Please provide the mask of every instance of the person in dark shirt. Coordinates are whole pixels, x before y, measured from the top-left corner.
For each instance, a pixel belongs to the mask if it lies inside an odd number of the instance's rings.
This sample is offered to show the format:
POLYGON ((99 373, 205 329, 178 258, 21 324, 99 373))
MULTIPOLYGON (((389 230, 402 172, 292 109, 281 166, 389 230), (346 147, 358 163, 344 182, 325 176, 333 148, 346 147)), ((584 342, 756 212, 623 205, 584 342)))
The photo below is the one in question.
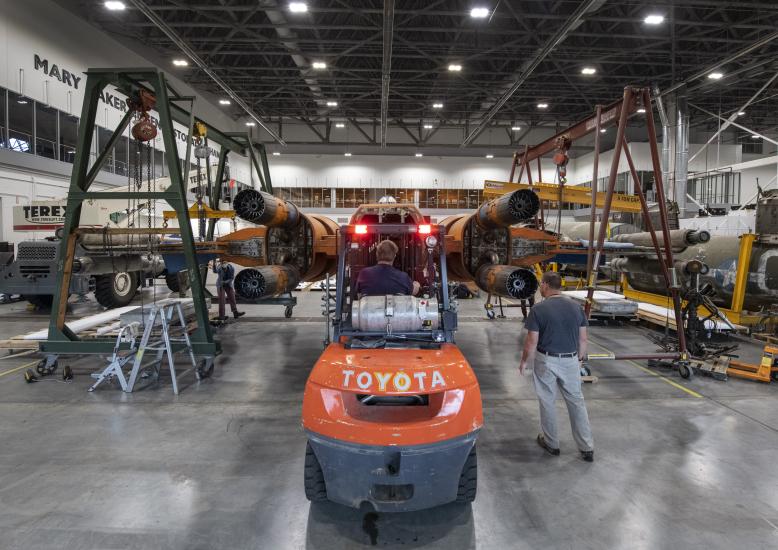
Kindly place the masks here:
POLYGON ((581 387, 580 367, 579 362, 586 358, 587 348, 587 319, 582 307, 572 300, 561 295, 561 276, 554 272, 545 272, 541 282, 540 291, 544 300, 532 308, 525 322, 527 331, 522 358, 519 369, 522 374, 534 358, 533 379, 540 407, 541 432, 537 438, 538 445, 554 456, 560 455, 555 404, 557 390, 561 392, 568 410, 574 438, 584 460, 592 463, 594 456, 594 445, 587 411, 581 387))
POLYGON ((245 312, 238 312, 233 284, 234 284, 235 271, 234 267, 223 259, 219 259, 218 262, 214 262, 212 270, 217 276, 216 286, 217 290, 219 305, 219 320, 223 321, 227 319, 225 312, 225 301, 229 300, 233 315, 236 319, 245 314, 245 312))
POLYGON ((357 292, 360 296, 370 296, 399 294, 404 295, 415 295, 419 292, 420 286, 418 282, 412 280, 408 274, 393 267, 394 260, 398 252, 398 246, 390 240, 383 240, 376 247, 377 265, 361 269, 359 273, 356 286, 357 292))

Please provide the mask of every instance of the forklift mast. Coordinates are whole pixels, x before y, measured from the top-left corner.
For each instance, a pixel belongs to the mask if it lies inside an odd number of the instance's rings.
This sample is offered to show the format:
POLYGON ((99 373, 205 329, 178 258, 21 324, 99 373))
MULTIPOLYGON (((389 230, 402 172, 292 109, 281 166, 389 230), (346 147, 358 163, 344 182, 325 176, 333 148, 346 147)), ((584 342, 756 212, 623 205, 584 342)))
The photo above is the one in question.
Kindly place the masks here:
POLYGON ((352 218, 352 223, 340 227, 337 277, 333 325, 335 342, 344 340, 349 344, 356 340, 363 343, 367 340, 396 343, 404 341, 419 343, 438 344, 445 342, 453 343, 456 326, 456 311, 450 297, 446 265, 445 230, 444 226, 429 224, 413 205, 393 205, 388 209, 382 208, 380 213, 371 212, 370 208, 380 205, 371 205, 360 208, 352 218), (387 239, 392 241, 399 247, 394 266, 407 274, 421 286, 420 297, 398 296, 360 298, 357 294, 356 281, 361 270, 376 264, 375 250, 378 243, 387 239), (370 299, 370 312, 365 310, 370 299), (412 316, 418 323, 409 322, 412 316), (367 322, 367 315, 371 316, 371 322, 367 322))

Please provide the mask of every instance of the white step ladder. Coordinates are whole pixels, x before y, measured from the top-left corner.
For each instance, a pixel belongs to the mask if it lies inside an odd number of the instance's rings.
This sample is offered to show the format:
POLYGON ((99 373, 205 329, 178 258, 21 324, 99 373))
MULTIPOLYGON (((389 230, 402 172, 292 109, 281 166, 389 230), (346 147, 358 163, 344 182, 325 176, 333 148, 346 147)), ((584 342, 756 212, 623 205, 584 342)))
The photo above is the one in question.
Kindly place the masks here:
POLYGON ((109 361, 109 365, 102 372, 91 375, 98 380, 88 390, 92 391, 105 380, 116 377, 123 391, 129 393, 134 390, 138 377, 142 370, 152 366, 158 379, 162 362, 166 355, 171 376, 174 395, 179 395, 178 379, 193 370, 197 381, 210 374, 213 367, 213 358, 206 358, 204 366, 199 369, 187 330, 186 321, 180 301, 160 305, 154 304, 142 312, 144 330, 139 343, 137 339, 137 332, 142 324, 136 322, 120 328, 113 354, 109 361), (180 373, 176 372, 174 355, 182 350, 187 354, 192 367, 180 373), (153 360, 143 364, 143 359, 147 352, 156 352, 153 360), (132 360, 132 364, 128 380, 125 376, 123 367, 132 360), (181 336, 171 337, 171 329, 181 327, 181 336), (122 343, 129 343, 129 349, 121 349, 122 343), (175 344, 183 344, 180 349, 174 350, 175 344), (155 334, 155 328, 162 329, 155 334))

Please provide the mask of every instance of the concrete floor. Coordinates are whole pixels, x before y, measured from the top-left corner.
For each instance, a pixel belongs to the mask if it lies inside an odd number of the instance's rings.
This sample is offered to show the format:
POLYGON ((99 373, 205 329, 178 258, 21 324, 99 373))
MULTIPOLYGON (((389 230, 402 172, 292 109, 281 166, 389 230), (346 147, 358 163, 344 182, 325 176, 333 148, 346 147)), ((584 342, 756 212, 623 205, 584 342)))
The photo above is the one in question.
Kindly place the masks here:
MULTIPOLYGON (((630 361, 593 363, 599 382, 584 387, 596 441, 596 460, 592 465, 579 460, 567 423, 563 421, 562 456, 548 457, 534 443, 539 415, 529 377, 517 374, 521 324, 516 318, 484 322, 480 301, 462 301, 458 341, 481 382, 486 422, 479 441, 479 484, 477 501, 471 506, 451 505, 421 513, 372 516, 333 504, 310 505, 303 495, 302 474, 305 438, 300 427, 301 396, 308 371, 320 352, 324 325, 318 316, 319 293, 302 293, 296 320, 282 320, 282 307, 247 306, 248 316, 220 331, 224 350, 212 379, 189 385, 175 398, 168 381, 129 396, 109 386, 88 394, 89 374, 102 364, 95 358, 59 362, 72 365, 77 375, 72 383, 48 381, 27 386, 16 368, 32 361, 30 357, 0 360, 0 549, 165 548, 343 549, 368 547, 469 549, 528 548, 771 548, 778 546, 778 386, 735 380, 720 382, 700 376, 685 382, 673 371, 650 371, 630 361)), ((652 346, 636 327, 592 328, 593 349, 651 351, 652 346)), ((47 319, 24 311, 23 304, 0 305, 0 338, 43 327, 47 319)))

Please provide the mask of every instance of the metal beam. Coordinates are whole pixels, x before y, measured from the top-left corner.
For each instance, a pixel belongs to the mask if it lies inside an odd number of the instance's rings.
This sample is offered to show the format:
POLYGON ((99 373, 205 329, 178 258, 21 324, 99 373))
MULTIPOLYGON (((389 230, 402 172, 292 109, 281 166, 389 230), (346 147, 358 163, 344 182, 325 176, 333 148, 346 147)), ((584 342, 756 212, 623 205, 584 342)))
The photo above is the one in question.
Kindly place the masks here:
POLYGON ((523 84, 546 57, 553 51, 556 46, 566 39, 568 35, 580 22, 585 14, 594 8, 599 8, 605 0, 585 0, 572 15, 545 44, 530 63, 522 70, 522 74, 498 100, 481 120, 476 128, 469 133, 461 144, 462 148, 469 145, 488 125, 491 120, 504 105, 523 84))
MULTIPOLYGON (((778 145, 778 141, 776 141, 758 132, 752 130, 746 127, 736 123, 732 121, 728 122, 733 126, 734 126, 761 138, 775 145, 778 145)), ((728 120, 697 105, 689 103, 689 107, 690 106, 708 115, 724 122, 727 122, 728 120)))
POLYGON ((380 117, 381 122, 380 131, 380 141, 381 147, 385 147, 386 143, 388 120, 388 109, 391 66, 392 51, 394 28, 394 0, 385 0, 383 14, 383 49, 382 72, 381 110, 380 117))
POLYGON ((132 4, 150 20, 204 72, 239 106, 245 111, 247 115, 255 121, 276 141, 280 144, 285 146, 286 144, 282 138, 276 134, 244 100, 234 92, 230 86, 219 77, 193 49, 188 44, 183 38, 166 23, 148 6, 141 0, 129 0, 132 4))
POLYGON ((778 73, 775 73, 768 81, 735 112, 728 118, 698 151, 694 155, 689 158, 688 162, 690 165, 692 161, 705 151, 708 146, 724 131, 733 123, 738 116, 738 112, 743 111, 766 89, 778 78, 778 73))
POLYGON ((696 73, 680 82, 661 92, 662 97, 677 90, 689 82, 705 77, 715 70, 735 61, 768 44, 778 38, 778 31, 770 34, 715 63, 696 73))

